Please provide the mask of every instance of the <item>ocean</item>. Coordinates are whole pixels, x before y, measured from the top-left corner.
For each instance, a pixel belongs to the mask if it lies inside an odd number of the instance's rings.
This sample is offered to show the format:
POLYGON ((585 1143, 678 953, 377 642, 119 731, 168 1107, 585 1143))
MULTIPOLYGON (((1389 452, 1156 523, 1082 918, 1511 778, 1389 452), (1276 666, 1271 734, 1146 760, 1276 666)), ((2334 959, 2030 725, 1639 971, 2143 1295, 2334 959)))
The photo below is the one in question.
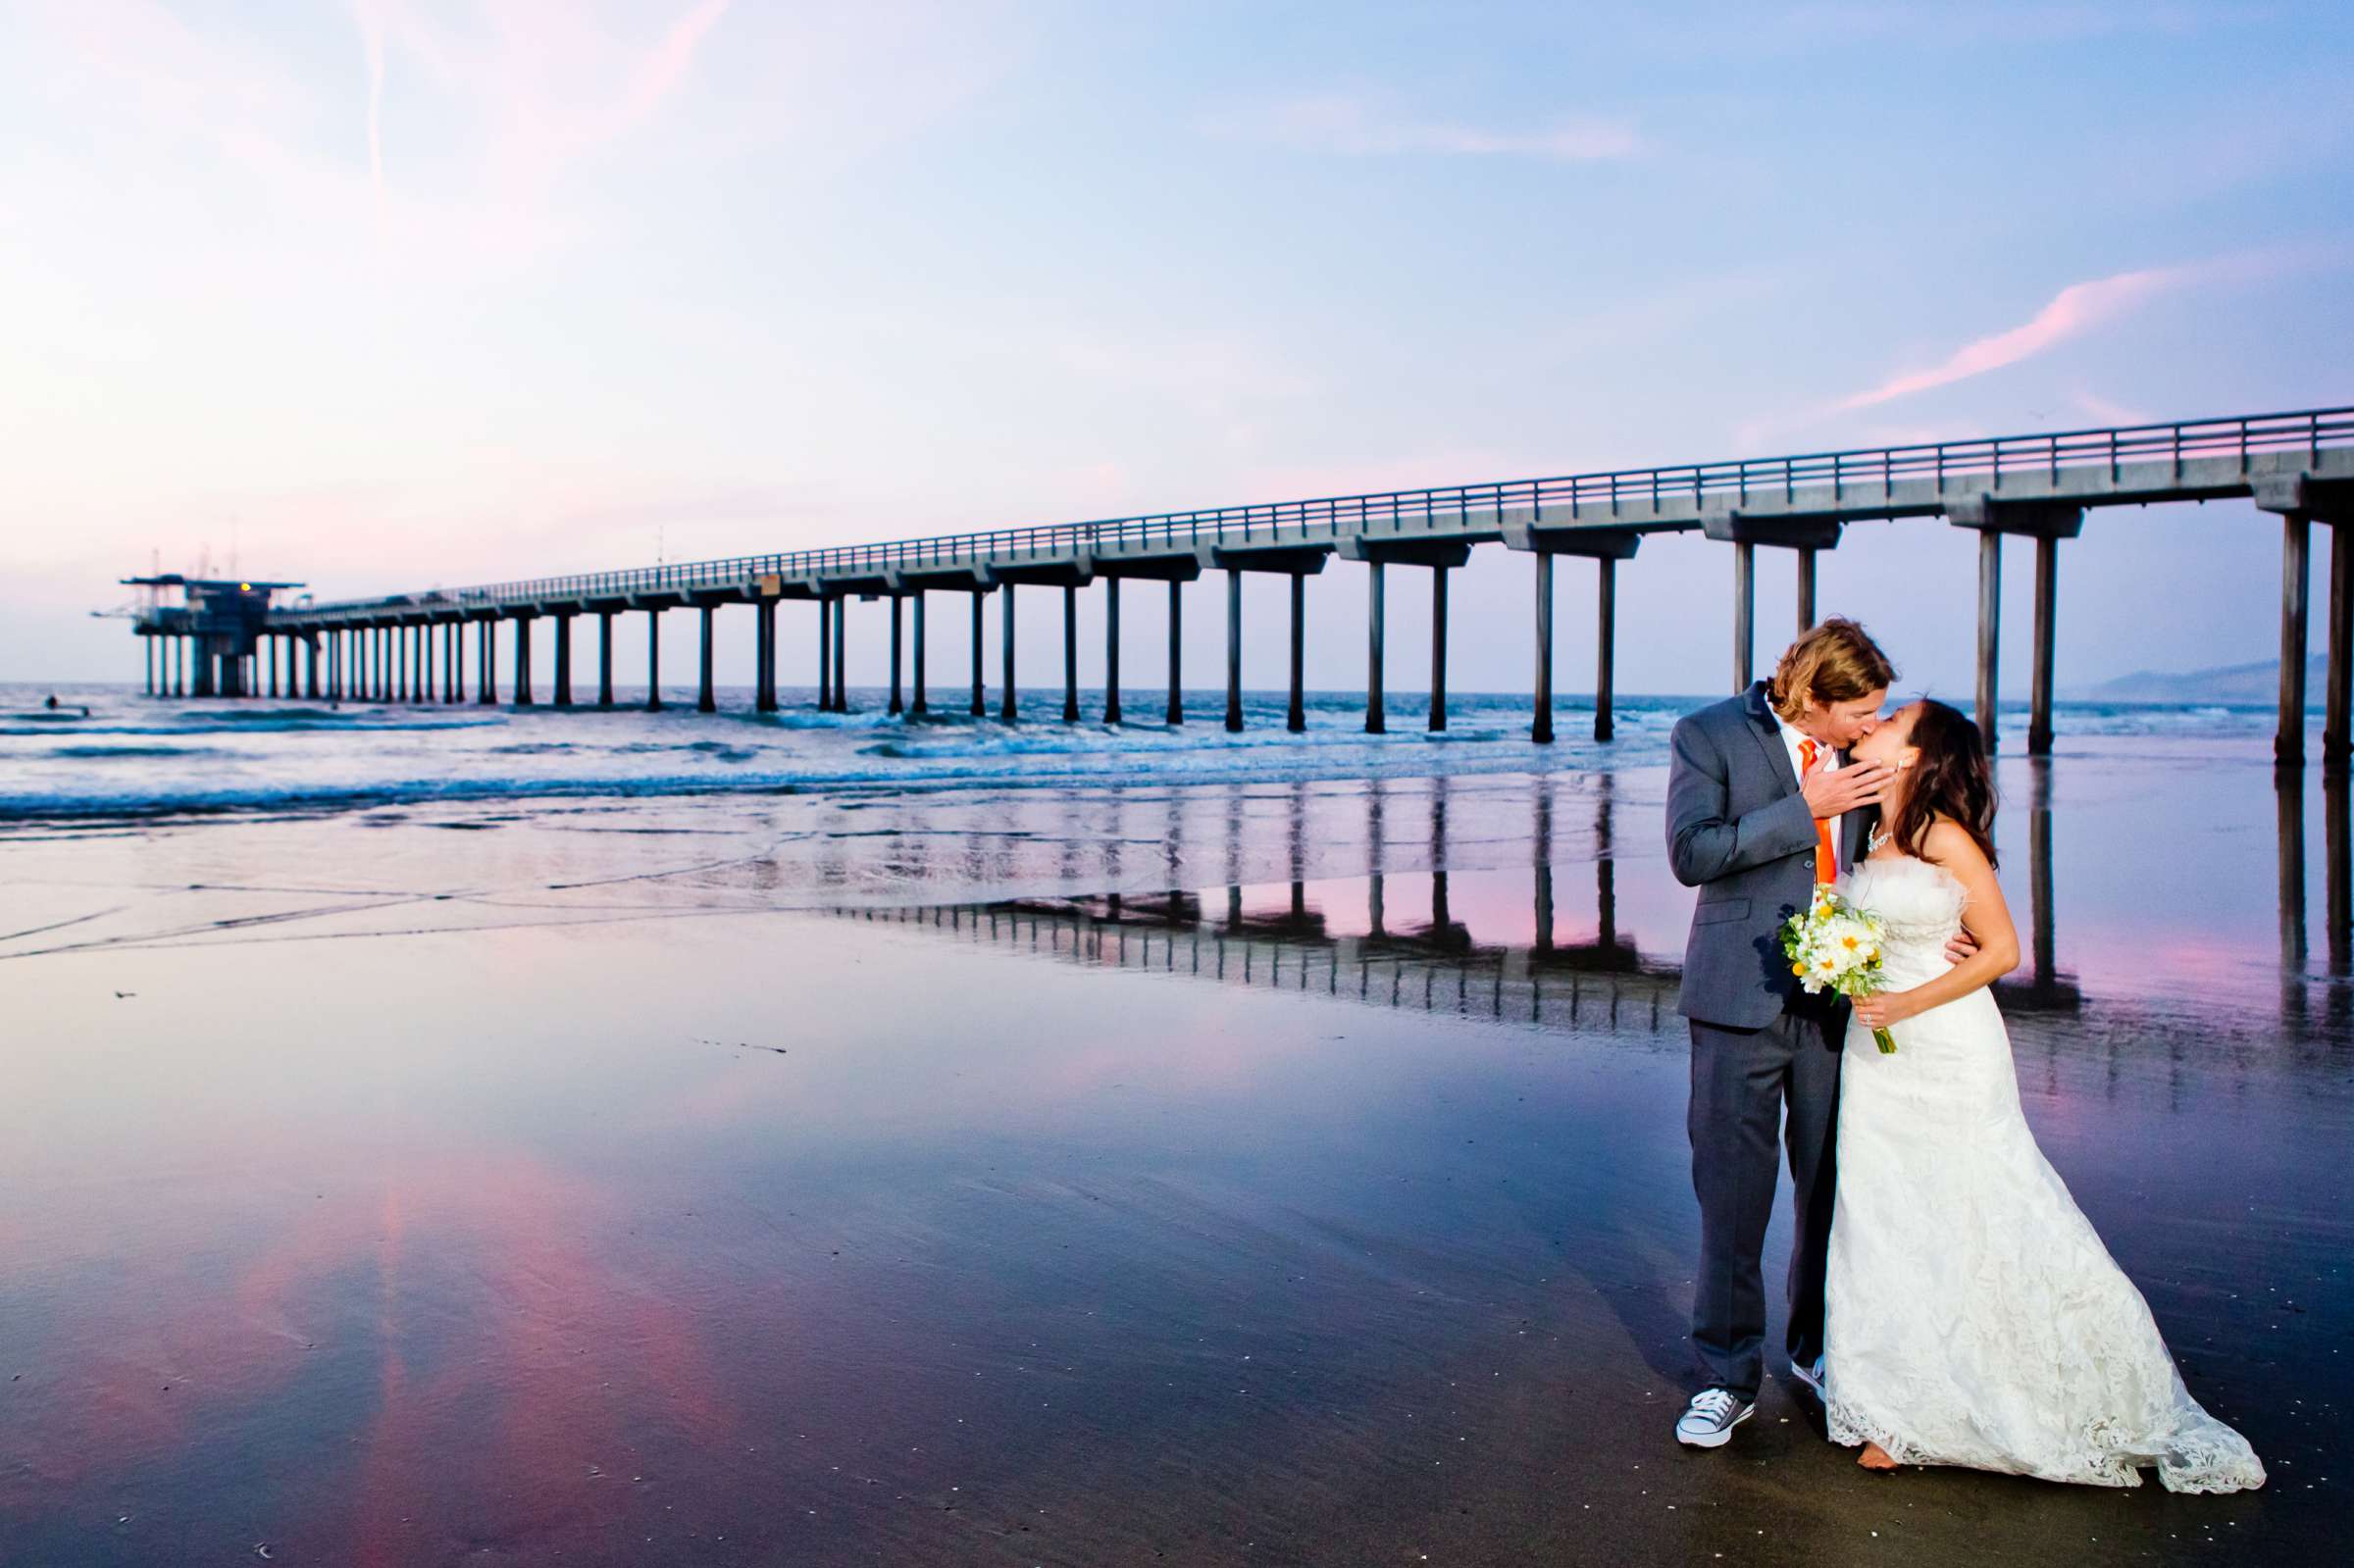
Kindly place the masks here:
MULTIPOLYGON (((996 785, 1252 783, 1623 771, 1661 765, 1674 719, 1709 699, 1689 695, 1619 698, 1612 742, 1593 742, 1591 699, 1558 704, 1555 744, 1531 743, 1527 696, 1451 692, 1445 733, 1426 731, 1424 699, 1395 692, 1386 705, 1387 734, 1364 734, 1362 693, 1309 693, 1303 734, 1286 733, 1284 692, 1246 692, 1244 732, 1223 730, 1223 692, 1188 691, 1183 726, 1160 724, 1161 691, 1123 692, 1125 712, 1149 723, 1061 722, 1061 689, 1023 689, 1021 723, 985 719, 969 718, 961 692, 937 693, 923 719, 889 717, 881 690, 855 689, 849 714, 819 713, 813 689, 784 689, 779 713, 754 714, 749 689, 722 689, 716 714, 696 713, 693 689, 665 688, 663 711, 645 712, 642 689, 617 691, 616 709, 150 699, 122 684, 0 685, 0 821, 347 808, 433 801, 996 785)), ((2226 744, 2270 736, 2274 713, 2265 707, 2072 703, 2056 710, 2066 744, 2160 739, 2226 744)), ((2001 744, 2023 746, 2025 710, 2003 710, 2001 744)), ((1082 692, 1082 713, 1100 716, 1101 691, 1082 692)))

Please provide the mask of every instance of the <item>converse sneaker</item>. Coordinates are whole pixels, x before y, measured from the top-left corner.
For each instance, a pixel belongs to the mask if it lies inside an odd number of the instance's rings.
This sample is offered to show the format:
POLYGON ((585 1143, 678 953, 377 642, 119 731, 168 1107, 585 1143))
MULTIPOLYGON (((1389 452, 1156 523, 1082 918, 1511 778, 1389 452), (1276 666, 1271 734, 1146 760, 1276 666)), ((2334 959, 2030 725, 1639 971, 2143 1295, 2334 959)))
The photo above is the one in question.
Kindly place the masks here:
POLYGON ((1754 1413, 1754 1403, 1740 1401, 1730 1391, 1720 1388, 1711 1388, 1694 1396, 1675 1428, 1676 1441, 1686 1445, 1711 1448, 1722 1445, 1728 1441, 1733 1427, 1754 1413))

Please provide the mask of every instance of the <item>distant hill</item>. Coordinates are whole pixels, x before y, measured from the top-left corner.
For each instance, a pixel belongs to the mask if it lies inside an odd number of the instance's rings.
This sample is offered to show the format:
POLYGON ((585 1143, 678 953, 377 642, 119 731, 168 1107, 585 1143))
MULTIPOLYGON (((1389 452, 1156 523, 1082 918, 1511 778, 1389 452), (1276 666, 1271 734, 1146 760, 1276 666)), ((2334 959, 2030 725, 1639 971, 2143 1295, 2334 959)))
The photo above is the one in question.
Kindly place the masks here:
MULTIPOLYGON (((2184 672, 2136 672, 2076 692, 2079 701, 2170 703, 2198 702, 2270 704, 2278 700, 2279 661, 2271 661, 2184 672)), ((2318 705, 2324 694, 2327 665, 2321 655, 2310 659, 2307 678, 2309 704, 2318 705)))

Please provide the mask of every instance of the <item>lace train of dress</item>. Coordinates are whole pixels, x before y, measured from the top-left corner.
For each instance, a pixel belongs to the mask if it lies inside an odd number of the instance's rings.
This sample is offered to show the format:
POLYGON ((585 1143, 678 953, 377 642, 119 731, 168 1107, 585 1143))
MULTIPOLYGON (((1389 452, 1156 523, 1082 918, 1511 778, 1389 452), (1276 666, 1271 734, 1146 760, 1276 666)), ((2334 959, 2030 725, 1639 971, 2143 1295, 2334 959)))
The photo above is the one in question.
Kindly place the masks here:
MULTIPOLYGON (((1850 1446, 1873 1441, 1900 1462, 1964 1466, 2106 1487, 2138 1486, 2140 1466, 2156 1465, 2162 1485, 2175 1492, 2227 1492, 2261 1487, 2265 1471, 2245 1438, 2205 1411, 2187 1392, 2143 1297, 2115 1262, 2036 1144, 2021 1110, 2007 1032, 1991 993, 1982 989, 1896 1026, 1897 1052, 1882 1055, 1866 1030, 1852 1027, 1845 1048, 1837 1139, 1837 1197, 1828 1258, 1825 1400, 1832 1441, 1850 1446)), ((1944 869, 1909 856, 1861 862, 1842 890, 1884 920, 1889 988, 1906 988, 1944 971, 1943 946, 1959 925, 1964 890, 1944 869)))

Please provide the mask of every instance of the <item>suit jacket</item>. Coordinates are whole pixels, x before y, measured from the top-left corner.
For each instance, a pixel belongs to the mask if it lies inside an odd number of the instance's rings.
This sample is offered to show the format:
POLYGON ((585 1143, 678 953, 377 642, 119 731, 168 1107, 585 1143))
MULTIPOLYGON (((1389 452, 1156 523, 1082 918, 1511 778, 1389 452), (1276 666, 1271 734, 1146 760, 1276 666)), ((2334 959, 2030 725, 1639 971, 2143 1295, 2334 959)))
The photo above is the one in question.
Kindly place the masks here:
MULTIPOLYGON (((1761 681, 1740 694, 1683 717, 1672 730, 1665 830, 1671 869, 1679 884, 1700 888, 1685 957, 1678 1010, 1691 1018, 1734 1028, 1761 1028, 1773 1021, 1799 987, 1780 945, 1781 925, 1810 901, 1815 882, 1816 829, 1761 681)), ((1846 812, 1842 825, 1841 864, 1852 864, 1868 829, 1868 810, 1846 812)))

